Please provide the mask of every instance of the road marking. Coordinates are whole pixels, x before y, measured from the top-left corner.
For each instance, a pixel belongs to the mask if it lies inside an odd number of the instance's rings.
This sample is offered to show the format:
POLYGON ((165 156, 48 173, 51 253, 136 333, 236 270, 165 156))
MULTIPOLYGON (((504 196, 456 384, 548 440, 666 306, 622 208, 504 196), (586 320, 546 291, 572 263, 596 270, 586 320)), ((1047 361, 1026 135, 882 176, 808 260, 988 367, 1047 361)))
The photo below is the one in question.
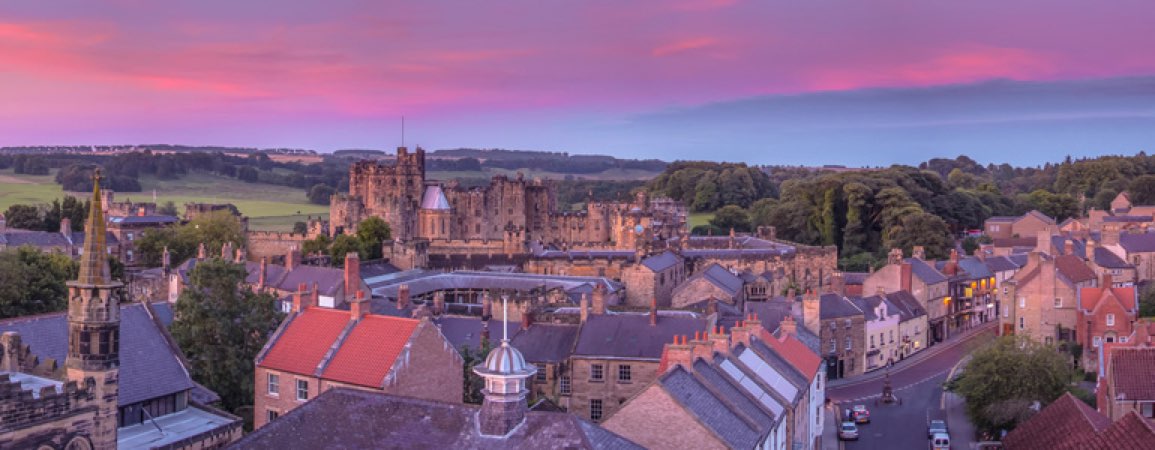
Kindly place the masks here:
MULTIPOLYGON (((963 356, 952 368, 949 373, 947 377, 947 382, 953 379, 956 370, 960 367, 962 363, 967 361, 970 359, 969 354, 963 356)), ((940 399, 940 409, 945 411, 946 407, 945 404, 946 396, 949 392, 944 389, 940 399)))
MULTIPOLYGON (((991 330, 998 331, 994 326, 995 322, 987 322, 980 326, 966 331, 962 334, 942 343, 928 348, 914 355, 923 359, 910 364, 892 370, 891 373, 893 375, 913 367, 916 367, 927 360, 963 344, 967 343, 991 330)), ((862 378, 855 379, 849 382, 831 388, 834 389, 849 387, 876 381, 884 377, 879 371, 875 371, 868 374, 857 375, 862 378)))

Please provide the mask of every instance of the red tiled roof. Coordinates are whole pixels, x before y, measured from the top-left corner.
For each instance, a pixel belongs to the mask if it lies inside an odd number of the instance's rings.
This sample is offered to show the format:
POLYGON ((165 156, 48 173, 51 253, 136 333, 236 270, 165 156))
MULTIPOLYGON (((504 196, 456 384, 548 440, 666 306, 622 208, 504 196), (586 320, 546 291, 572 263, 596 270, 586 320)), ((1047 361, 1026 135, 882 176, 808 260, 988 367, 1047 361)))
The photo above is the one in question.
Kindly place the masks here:
POLYGON ((307 375, 313 375, 325 355, 350 321, 350 313, 325 308, 311 307, 294 317, 267 353, 259 365, 266 368, 307 375))
POLYGON ((380 388, 420 322, 418 320, 385 316, 370 315, 364 317, 353 329, 343 341, 321 376, 325 379, 364 386, 380 388))
POLYGON ((1056 267, 1061 274, 1073 283, 1078 283, 1093 280, 1096 278, 1094 271, 1080 258, 1074 255, 1060 255, 1055 258, 1054 262, 1056 267))
POLYGON ((1110 420, 1068 392, 1013 430, 1002 441, 1007 450, 1053 450, 1087 448, 1087 444, 1096 440, 1098 433, 1110 426, 1110 420))
MULTIPOLYGON (((1080 289, 1080 307, 1085 310, 1092 311, 1105 296, 1106 287, 1085 287, 1080 289)), ((1136 309, 1135 300, 1135 287, 1116 287, 1109 290, 1125 309, 1132 311, 1136 309)))
POLYGON ((1152 423, 1142 418, 1135 412, 1131 412, 1116 422, 1101 435, 1098 444, 1095 448, 1118 450, 1148 450, 1155 449, 1155 430, 1152 423))
POLYGON ((813 380, 821 364, 821 358, 811 350, 803 343, 792 335, 786 333, 780 338, 776 338, 767 331, 763 329, 761 337, 768 345, 776 351, 788 362, 792 365, 809 380, 813 380))
POLYGON ((1123 400, 1155 400, 1155 357, 1155 348, 1116 348, 1112 350, 1110 371, 1108 375, 1115 388, 1115 396, 1121 396, 1123 400))

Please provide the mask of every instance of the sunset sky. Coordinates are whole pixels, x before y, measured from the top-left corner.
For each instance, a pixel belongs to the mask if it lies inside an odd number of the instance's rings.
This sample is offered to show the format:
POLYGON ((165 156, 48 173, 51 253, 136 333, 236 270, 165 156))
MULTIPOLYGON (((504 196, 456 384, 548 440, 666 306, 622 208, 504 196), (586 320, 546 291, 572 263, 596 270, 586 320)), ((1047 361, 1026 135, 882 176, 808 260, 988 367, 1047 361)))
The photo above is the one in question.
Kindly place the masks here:
POLYGON ((177 1, 0 2, 0 145, 167 143, 306 148, 324 151, 346 148, 391 149, 400 143, 400 116, 406 116, 406 143, 432 149, 456 147, 500 147, 677 159, 739 160, 753 163, 883 165, 965 153, 980 161, 1035 164, 1064 157, 1155 150, 1155 4, 1149 0, 1082 1, 1052 0, 891 1, 887 0, 451 1, 177 1))

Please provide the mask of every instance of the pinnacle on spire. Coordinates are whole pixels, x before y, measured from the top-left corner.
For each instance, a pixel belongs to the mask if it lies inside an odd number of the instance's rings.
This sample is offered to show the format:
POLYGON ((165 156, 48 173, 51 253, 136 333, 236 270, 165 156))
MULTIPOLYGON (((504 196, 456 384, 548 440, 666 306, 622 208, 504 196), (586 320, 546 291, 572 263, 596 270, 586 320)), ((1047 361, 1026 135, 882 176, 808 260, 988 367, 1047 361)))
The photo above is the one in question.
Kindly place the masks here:
POLYGON ((100 183, 102 178, 100 168, 95 168, 93 175, 93 195, 85 228, 85 239, 80 262, 78 283, 89 285, 106 285, 112 283, 109 264, 107 260, 106 233, 106 226, 103 211, 100 183))

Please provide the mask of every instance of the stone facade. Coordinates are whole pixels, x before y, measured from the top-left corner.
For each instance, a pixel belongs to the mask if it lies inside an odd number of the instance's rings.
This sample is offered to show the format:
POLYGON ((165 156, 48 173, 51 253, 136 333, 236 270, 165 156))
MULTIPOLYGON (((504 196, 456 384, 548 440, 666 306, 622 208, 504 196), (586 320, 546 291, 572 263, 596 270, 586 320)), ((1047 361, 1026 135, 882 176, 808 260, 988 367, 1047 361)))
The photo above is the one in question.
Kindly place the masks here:
POLYGON ((1030 252, 1027 263, 1005 286, 1007 290, 1006 298, 1012 303, 1003 305, 1003 314, 1000 318, 1004 331, 1010 330, 1012 334, 1026 336, 1040 343, 1055 344, 1061 340, 1073 340, 1077 317, 1077 309, 1078 289, 1085 286, 1094 286, 1094 280, 1083 283, 1073 283, 1065 278, 1056 267, 1054 259, 1039 252, 1030 252))
POLYGON ((631 398, 643 390, 652 381, 657 378, 659 365, 658 360, 629 360, 576 357, 570 359, 571 392, 569 412, 596 423, 604 417, 608 417, 631 398), (627 370, 630 375, 630 380, 621 380, 620 375, 627 370), (601 378, 593 377, 600 371, 601 378), (600 414, 595 406, 600 403, 600 414))
POLYGON ((702 426, 698 419, 682 408, 676 402, 668 393, 661 389, 648 389, 630 401, 631 411, 615 414, 602 424, 605 428, 618 434, 629 437, 637 443, 647 448, 661 448, 728 449, 726 443, 717 438, 713 433, 702 426), (643 430, 661 430, 665 432, 647 432, 643 430))

